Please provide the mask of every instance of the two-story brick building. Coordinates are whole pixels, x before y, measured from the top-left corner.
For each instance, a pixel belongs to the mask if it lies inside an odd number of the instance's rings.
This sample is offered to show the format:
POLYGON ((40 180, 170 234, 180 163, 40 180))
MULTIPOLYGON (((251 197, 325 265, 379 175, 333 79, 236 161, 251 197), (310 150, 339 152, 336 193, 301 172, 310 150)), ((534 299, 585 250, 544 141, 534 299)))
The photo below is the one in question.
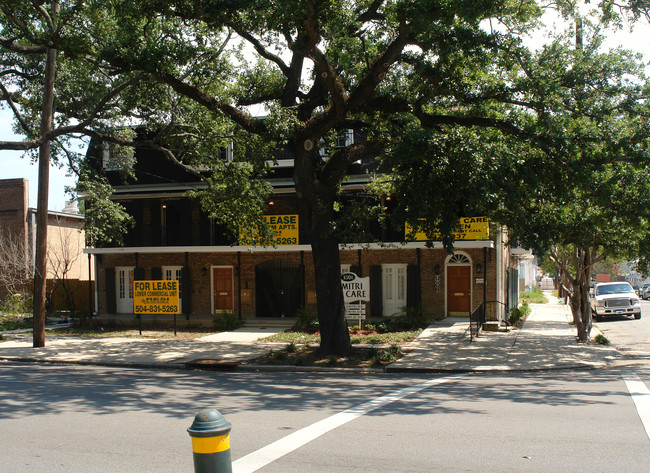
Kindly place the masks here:
MULTIPOLYGON (((301 307, 316 314, 316 294, 310 242, 301 235, 292 177, 292 159, 276 159, 269 181, 275 191, 268 202, 267 220, 275 225, 277 247, 241 246, 236 237, 210 221, 197 202, 186 196, 187 190, 201 188, 202 184, 194 175, 175 168, 150 149, 136 149, 135 180, 126 183, 120 182, 119 173, 111 168, 110 157, 102 146, 90 146, 87 159, 108 178, 113 188, 113 199, 123 205, 136 222, 135 227, 125 237, 125 247, 87 248, 85 252, 96 255, 96 312, 103 315, 120 314, 128 319, 133 313, 133 280, 178 279, 180 287, 180 319, 191 323, 224 311, 234 313, 244 318, 293 317, 301 307)), ((481 236, 457 240, 453 254, 447 253, 440 242, 406 241, 404 232, 376 232, 376 242, 342 245, 340 251, 342 269, 370 279, 370 301, 365 303, 367 318, 389 317, 398 314, 404 307, 421 305, 423 311, 434 318, 458 315, 465 316, 485 302, 487 320, 504 321, 508 303, 509 257, 503 233, 497 228, 486 234, 488 226, 484 219, 472 219, 481 229, 481 236)), ((356 162, 349 171, 342 187, 343 196, 352 199, 364 192, 371 162, 356 162)))

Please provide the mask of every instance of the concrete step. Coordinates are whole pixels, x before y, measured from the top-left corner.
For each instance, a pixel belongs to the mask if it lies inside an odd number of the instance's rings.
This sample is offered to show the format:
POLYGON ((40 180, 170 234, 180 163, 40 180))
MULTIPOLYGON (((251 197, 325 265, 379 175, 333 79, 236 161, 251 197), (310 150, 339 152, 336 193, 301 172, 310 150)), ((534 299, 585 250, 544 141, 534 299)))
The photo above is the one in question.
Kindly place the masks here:
POLYGON ((250 317, 242 319, 242 326, 247 327, 252 327, 263 328, 267 327, 276 328, 283 330, 289 329, 293 327, 296 322, 296 318, 283 318, 261 317, 250 317))

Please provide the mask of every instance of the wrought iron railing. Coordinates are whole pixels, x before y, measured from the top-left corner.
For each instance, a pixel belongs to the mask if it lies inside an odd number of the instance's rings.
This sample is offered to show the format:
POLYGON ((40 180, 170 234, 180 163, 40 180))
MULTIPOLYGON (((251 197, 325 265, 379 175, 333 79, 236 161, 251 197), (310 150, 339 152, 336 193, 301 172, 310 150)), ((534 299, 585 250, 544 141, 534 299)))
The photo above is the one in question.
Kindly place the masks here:
POLYGON ((470 343, 474 338, 478 337, 479 333, 483 326, 486 320, 485 303, 481 301, 481 303, 470 315, 470 343))

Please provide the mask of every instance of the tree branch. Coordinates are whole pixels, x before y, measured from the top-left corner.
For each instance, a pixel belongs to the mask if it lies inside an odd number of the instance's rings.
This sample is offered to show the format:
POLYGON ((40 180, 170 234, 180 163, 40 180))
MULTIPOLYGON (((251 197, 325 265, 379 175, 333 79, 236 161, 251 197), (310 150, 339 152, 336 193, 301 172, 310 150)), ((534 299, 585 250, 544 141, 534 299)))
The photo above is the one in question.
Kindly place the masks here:
POLYGON ((9 39, 2 35, 0 35, 0 46, 8 51, 17 53, 22 54, 30 54, 36 55, 41 54, 45 54, 48 49, 44 46, 29 46, 17 44, 12 40, 9 39))

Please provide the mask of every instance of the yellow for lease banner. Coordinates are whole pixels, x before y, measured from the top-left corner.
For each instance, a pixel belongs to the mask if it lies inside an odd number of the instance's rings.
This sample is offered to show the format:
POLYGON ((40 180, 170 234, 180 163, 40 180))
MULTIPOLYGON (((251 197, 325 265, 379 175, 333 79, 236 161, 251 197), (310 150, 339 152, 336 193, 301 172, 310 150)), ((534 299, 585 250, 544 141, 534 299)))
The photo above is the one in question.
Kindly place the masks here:
MULTIPOLYGON (((459 220, 456 232, 452 232, 456 240, 485 240, 489 239, 489 219, 486 217, 464 217, 459 220)), ((412 235, 416 241, 441 240, 443 235, 434 232, 429 238, 425 232, 421 231, 414 232, 414 228, 407 223, 405 225, 405 233, 407 237, 412 235)))
MULTIPOLYGON (((285 215, 264 215, 266 222, 273 231, 273 238, 275 245, 299 245, 299 220, 297 214, 287 214, 285 215)), ((249 242, 252 241, 240 232, 240 242, 249 242)), ((252 239, 255 242, 259 241, 259 237, 256 236, 252 239)))
POLYGON ((177 280, 156 280, 152 281, 134 281, 134 314, 170 314, 179 313, 179 289, 177 280))

